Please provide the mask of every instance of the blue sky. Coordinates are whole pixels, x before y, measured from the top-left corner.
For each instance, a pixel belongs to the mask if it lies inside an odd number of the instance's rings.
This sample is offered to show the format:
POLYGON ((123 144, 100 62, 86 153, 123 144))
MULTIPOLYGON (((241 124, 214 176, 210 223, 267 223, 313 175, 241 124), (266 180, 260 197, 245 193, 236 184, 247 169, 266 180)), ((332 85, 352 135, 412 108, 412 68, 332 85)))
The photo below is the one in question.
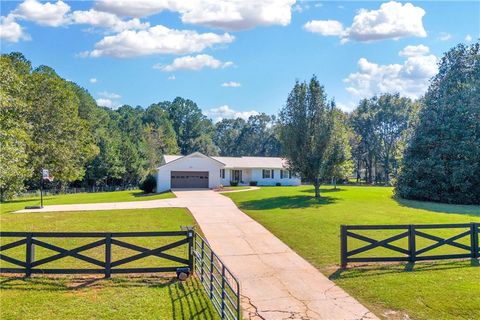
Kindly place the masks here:
POLYGON ((255 112, 278 113, 296 79, 307 81, 314 73, 343 110, 351 110, 361 98, 384 92, 398 92, 415 99, 426 90, 430 76, 435 75, 437 59, 455 44, 476 42, 480 33, 480 2, 417 1, 413 2, 310 1, 296 2, 292 0, 242 1, 191 0, 178 2, 170 0, 43 2, 28 0, 1 2, 1 52, 21 51, 36 66, 43 64, 51 66, 62 76, 86 88, 100 103, 114 108, 121 104, 148 106, 153 103, 180 96, 194 100, 212 119, 237 116, 246 117, 255 112))

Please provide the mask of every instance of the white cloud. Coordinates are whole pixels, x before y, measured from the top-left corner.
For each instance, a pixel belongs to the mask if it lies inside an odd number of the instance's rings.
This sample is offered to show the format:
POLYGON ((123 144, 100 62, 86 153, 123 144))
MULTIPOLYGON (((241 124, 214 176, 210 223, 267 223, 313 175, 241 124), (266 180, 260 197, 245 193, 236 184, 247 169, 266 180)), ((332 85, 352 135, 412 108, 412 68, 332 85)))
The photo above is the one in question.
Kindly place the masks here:
POLYGON ((247 120, 250 116, 259 114, 260 113, 254 110, 248 111, 237 111, 233 109, 229 106, 228 105, 224 105, 216 108, 212 108, 205 112, 203 112, 215 122, 221 121, 223 119, 228 119, 241 118, 247 120))
POLYGON ((446 41, 450 39, 451 39, 452 35, 451 37, 451 34, 445 32, 441 32, 439 35, 438 39, 441 41, 446 41))
POLYGON ((114 103, 111 99, 105 98, 98 98, 100 99, 96 99, 96 101, 97 105, 113 109, 116 109, 118 106, 118 104, 114 103))
POLYGON ((473 39, 471 35, 469 34, 466 35, 464 40, 467 42, 471 42, 473 39))
POLYGON ((186 0, 182 1, 166 0, 138 0, 134 1, 122 0, 101 0, 96 2, 95 6, 98 10, 114 13, 120 16, 142 17, 156 14, 165 10, 178 12, 183 23, 195 24, 228 30, 239 30, 248 29, 263 25, 289 25, 291 18, 291 10, 296 0, 270 0, 256 1, 234 0, 186 0))
POLYGON ((176 79, 175 75, 172 75, 168 77, 167 80, 176 80, 176 79))
POLYGON ((99 92, 98 95, 104 98, 110 99, 114 100, 122 98, 121 97, 121 95, 112 92, 102 91, 103 92, 99 92))
POLYGON ((222 83, 221 87, 239 87, 242 85, 239 82, 231 81, 223 83, 222 83))
POLYGON ((222 35, 213 33, 198 33, 192 30, 180 30, 170 29, 162 25, 158 25, 141 31, 126 30, 114 35, 105 37, 100 41, 95 44, 95 49, 89 52, 86 52, 81 55, 93 57, 108 56, 123 58, 155 54, 183 54, 201 51, 216 44, 223 44, 232 42, 235 38, 226 32, 222 35))
POLYGON ((424 55, 428 53, 429 53, 429 48, 426 46, 421 44, 417 46, 409 45, 407 46, 399 52, 399 55, 403 57, 411 57, 424 55))
POLYGON ((107 28, 115 32, 120 32, 125 30, 142 29, 146 29, 151 25, 147 22, 143 23, 137 18, 125 21, 121 19, 117 16, 111 13, 103 12, 91 9, 87 11, 74 11, 71 15, 71 23, 78 24, 87 24, 96 27, 100 27, 107 28))
POLYGON ((97 0, 95 4, 95 8, 101 11, 114 13, 119 16, 138 17, 136 18, 144 17, 156 14, 161 12, 165 10, 171 10, 176 8, 177 6, 174 1, 168 0, 134 0, 136 1, 128 0, 97 0))
POLYGON ((94 84, 98 82, 96 78, 90 78, 89 81, 90 83, 94 84))
POLYGON ((313 20, 308 22, 304 25, 304 29, 310 32, 314 33, 318 33, 325 36, 340 36, 344 33, 344 29, 342 24, 338 21, 334 20, 313 20))
MULTIPOLYGON (((428 50, 426 53, 422 54, 407 56, 403 64, 380 65, 375 63, 370 62, 365 58, 361 58, 358 62, 358 71, 349 75, 344 81, 348 86, 346 89, 349 93, 359 98, 369 97, 376 94, 398 92, 403 95, 412 98, 418 98, 428 89, 429 79, 437 73, 438 69, 436 56, 432 55, 427 55, 428 50)), ((408 52, 412 50, 405 48, 400 52, 408 52)))
POLYGON ((360 9, 354 18, 351 27, 340 29, 341 23, 335 20, 313 20, 306 23, 304 28, 308 31, 325 35, 341 36, 342 42, 350 40, 369 42, 370 41, 386 39, 397 39, 414 36, 419 37, 426 37, 427 34, 423 26, 422 18, 425 14, 425 10, 410 3, 403 4, 395 1, 381 4, 379 10, 372 10, 360 9))
POLYGON ((70 6, 62 1, 57 1, 56 3, 50 2, 42 3, 36 0, 26 0, 17 7, 12 13, 16 17, 35 22, 38 24, 47 26, 56 27, 66 24, 68 20, 66 15, 70 10, 70 6))
POLYGON ((0 16, 0 39, 9 42, 17 42, 20 40, 29 40, 30 36, 24 32, 23 28, 16 22, 14 16, 10 15, 6 16, 0 16))
POLYGON ((170 72, 178 70, 189 70, 198 71, 204 68, 209 68, 213 69, 224 68, 232 66, 234 63, 229 61, 225 62, 220 61, 209 55, 205 54, 201 54, 194 56, 186 56, 174 59, 174 60, 171 64, 165 65, 157 64, 152 67, 159 70, 166 72, 170 72))

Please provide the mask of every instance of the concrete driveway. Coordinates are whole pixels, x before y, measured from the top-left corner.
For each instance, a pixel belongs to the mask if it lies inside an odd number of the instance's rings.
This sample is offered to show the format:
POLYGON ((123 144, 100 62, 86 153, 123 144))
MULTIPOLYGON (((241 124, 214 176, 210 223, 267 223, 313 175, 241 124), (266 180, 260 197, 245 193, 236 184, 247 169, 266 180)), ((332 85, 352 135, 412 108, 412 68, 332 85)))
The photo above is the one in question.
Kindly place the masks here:
POLYGON ((261 225, 239 210, 229 198, 210 190, 176 190, 175 193, 178 198, 137 202, 48 206, 43 209, 33 211, 72 211, 126 209, 167 207, 185 207, 189 209, 198 223, 211 246, 228 267, 237 277, 240 282, 242 293, 242 303, 245 319, 378 319, 371 312, 326 277, 261 225))

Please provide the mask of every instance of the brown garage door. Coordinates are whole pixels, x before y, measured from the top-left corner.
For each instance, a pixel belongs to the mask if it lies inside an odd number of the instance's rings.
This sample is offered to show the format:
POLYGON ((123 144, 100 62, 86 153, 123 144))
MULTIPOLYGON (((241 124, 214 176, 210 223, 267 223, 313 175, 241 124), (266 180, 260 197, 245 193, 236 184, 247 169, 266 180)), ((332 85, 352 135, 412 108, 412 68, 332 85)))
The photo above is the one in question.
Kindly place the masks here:
POLYGON ((208 188, 209 184, 208 181, 208 172, 194 171, 171 171, 171 188, 208 188))

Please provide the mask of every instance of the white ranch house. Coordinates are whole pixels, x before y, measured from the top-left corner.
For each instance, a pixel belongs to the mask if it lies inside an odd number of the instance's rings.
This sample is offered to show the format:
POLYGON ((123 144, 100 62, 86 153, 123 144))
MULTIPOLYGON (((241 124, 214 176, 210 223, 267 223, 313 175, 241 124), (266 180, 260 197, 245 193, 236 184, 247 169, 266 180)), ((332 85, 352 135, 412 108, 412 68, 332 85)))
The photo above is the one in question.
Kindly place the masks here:
POLYGON ((213 189, 222 186, 229 186, 231 181, 238 182, 239 185, 248 185, 252 182, 256 182, 259 186, 277 185, 278 183, 285 186, 301 185, 301 179, 288 170, 285 159, 274 157, 210 157, 198 152, 196 152, 185 156, 177 155, 164 155, 161 164, 157 169, 157 192, 163 192, 171 189, 186 188, 209 188, 213 189))

